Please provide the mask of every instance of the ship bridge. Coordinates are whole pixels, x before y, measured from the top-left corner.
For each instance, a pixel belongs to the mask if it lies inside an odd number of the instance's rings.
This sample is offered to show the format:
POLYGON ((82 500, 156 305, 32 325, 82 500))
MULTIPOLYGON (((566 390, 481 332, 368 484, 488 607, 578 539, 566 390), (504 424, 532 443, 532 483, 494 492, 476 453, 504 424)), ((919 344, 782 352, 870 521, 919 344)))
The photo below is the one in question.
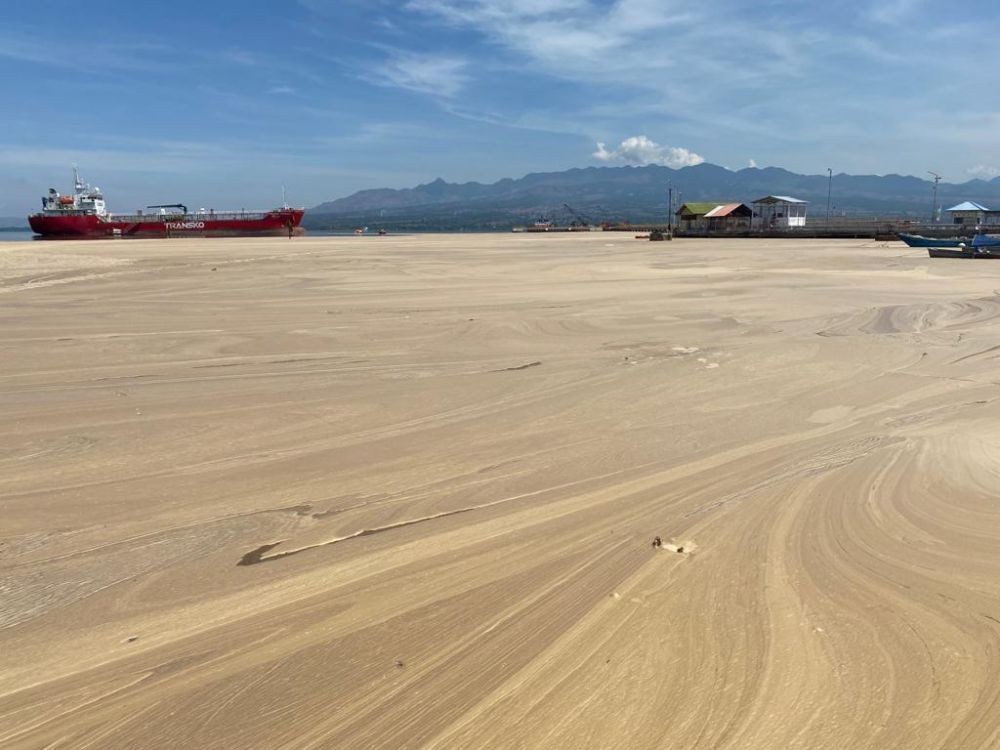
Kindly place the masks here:
POLYGON ((54 188, 50 188, 47 195, 42 198, 42 206, 45 213, 61 215, 74 214, 94 214, 100 216, 107 216, 107 210, 103 195, 99 187, 91 186, 80 178, 78 170, 74 165, 73 171, 74 183, 74 195, 62 195, 54 188))

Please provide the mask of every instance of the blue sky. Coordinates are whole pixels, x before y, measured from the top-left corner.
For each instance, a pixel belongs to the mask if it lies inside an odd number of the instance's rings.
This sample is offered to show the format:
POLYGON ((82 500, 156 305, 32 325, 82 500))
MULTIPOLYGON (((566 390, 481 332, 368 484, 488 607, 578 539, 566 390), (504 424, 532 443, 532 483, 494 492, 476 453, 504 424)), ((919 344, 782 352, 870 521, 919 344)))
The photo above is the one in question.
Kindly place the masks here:
POLYGON ((229 0, 161 3, 7 0, 0 12, 0 215, 24 214, 50 185, 67 190, 71 163, 104 190, 114 211, 173 201, 221 209, 276 206, 284 183, 292 203, 309 206, 368 187, 407 187, 434 179, 486 181, 578 166, 658 163, 679 166, 704 160, 731 168, 774 165, 801 172, 900 173, 924 176, 929 168, 956 182, 1000 174, 999 10, 994 0, 969 0, 959 8, 926 0, 844 0, 840 2, 703 0, 310 0, 248 3, 229 0))

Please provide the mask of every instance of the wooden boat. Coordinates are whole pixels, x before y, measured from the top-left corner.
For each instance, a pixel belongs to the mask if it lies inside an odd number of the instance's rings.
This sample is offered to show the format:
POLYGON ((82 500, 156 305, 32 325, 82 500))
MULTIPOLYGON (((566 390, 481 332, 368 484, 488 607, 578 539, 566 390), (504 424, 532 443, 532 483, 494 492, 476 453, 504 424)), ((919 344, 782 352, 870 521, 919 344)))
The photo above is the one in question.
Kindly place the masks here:
POLYGON ((976 254, 969 248, 949 248, 927 247, 928 256, 932 258, 975 258, 976 254))
POLYGON ((1000 247, 980 248, 977 249, 969 247, 951 248, 938 248, 933 247, 927 248, 929 257, 934 258, 958 258, 981 259, 1000 259, 1000 247))

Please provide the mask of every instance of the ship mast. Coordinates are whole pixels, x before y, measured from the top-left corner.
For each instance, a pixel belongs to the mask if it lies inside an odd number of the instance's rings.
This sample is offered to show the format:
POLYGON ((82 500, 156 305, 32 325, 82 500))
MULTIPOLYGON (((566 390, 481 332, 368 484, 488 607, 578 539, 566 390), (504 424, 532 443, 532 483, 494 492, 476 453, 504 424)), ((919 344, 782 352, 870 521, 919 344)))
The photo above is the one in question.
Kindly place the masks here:
POLYGON ((80 178, 77 165, 73 164, 73 171, 75 192, 78 194, 82 192, 85 187, 80 178))

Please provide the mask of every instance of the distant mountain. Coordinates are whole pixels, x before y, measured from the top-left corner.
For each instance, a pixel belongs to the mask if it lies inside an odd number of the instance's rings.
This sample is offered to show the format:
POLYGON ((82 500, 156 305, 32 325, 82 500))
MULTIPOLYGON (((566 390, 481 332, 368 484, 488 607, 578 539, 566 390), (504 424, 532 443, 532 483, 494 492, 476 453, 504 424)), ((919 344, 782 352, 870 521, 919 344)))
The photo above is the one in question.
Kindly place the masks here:
MULTIPOLYGON (((573 215, 563 207, 565 203, 589 220, 662 220, 666 217, 668 189, 673 188, 675 209, 683 201, 748 202, 768 194, 787 195, 810 201, 813 215, 826 214, 828 175, 801 175, 776 167, 730 170, 708 163, 677 169, 654 165, 639 167, 589 167, 549 173, 533 173, 519 179, 506 178, 491 184, 471 183, 455 184, 440 179, 414 188, 366 190, 316 206, 306 215, 307 226, 340 225, 353 222, 387 225, 492 227, 523 223, 541 216, 569 221, 573 215)), ((931 217, 934 183, 916 177, 891 174, 886 176, 834 174, 832 182, 831 205, 834 214, 931 217)), ((987 181, 976 179, 961 184, 939 183, 937 204, 943 208, 968 199, 1000 209, 1000 177, 987 181)))
POLYGON ((4 217, 0 216, 0 230, 14 229, 15 230, 25 230, 29 228, 29 226, 26 218, 22 216, 16 217, 4 217))

